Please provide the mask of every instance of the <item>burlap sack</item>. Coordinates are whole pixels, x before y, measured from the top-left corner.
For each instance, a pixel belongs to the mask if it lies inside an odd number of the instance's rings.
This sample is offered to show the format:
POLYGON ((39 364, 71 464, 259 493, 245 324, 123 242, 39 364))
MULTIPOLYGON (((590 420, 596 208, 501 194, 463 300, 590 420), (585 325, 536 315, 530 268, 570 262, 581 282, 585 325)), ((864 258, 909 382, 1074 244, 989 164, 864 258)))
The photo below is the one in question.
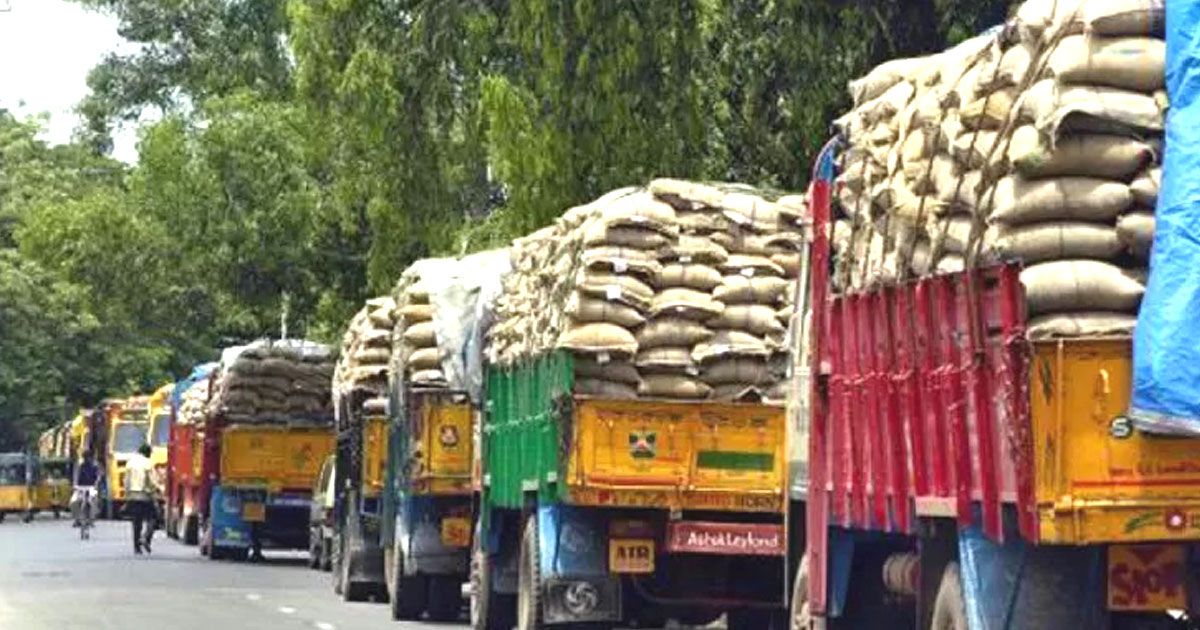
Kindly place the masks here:
POLYGON ((575 392, 580 395, 607 399, 624 400, 636 399, 638 395, 637 387, 628 383, 590 378, 584 378, 575 380, 575 392))
POLYGON ((712 338, 715 333, 708 326, 693 320, 678 318, 667 317, 652 320, 640 329, 636 336, 640 349, 646 349, 664 347, 678 347, 685 346, 690 347, 701 342, 712 338))
POLYGON ((1053 314, 1031 318, 1028 325, 1028 334, 1031 339, 1038 339, 1068 337, 1124 336, 1131 335, 1136 323, 1136 314, 1102 312, 1085 312, 1053 314))
POLYGON ((1017 175, 1001 179, 993 190, 985 194, 982 201, 992 207, 991 220, 1008 224, 1019 224, 1050 220, 1062 220, 1109 221, 1128 208, 1134 202, 1129 186, 1119 182, 1085 177, 1068 177, 1039 180, 1030 180, 1017 175))
POLYGON ((575 357, 574 364, 576 378, 587 378, 605 380, 624 383, 636 386, 640 381, 640 377, 634 364, 626 360, 600 362, 594 358, 586 355, 579 355, 575 357))
POLYGON ((634 328, 645 322, 645 317, 631 306, 602 299, 595 299, 573 295, 568 302, 565 312, 572 320, 578 323, 610 323, 627 328, 634 328))
POLYGON ((1113 135, 1089 134, 1060 138, 1052 148, 1033 125, 1026 125, 1015 130, 1007 152, 1008 159, 1020 174, 1031 179, 1071 176, 1082 176, 1127 181, 1144 168, 1154 156, 1150 146, 1133 138, 1113 135))
POLYGON ((1021 114, 1024 120, 1033 120, 1041 132, 1052 136, 1068 132, 1077 133, 1150 134, 1161 133, 1164 127, 1165 100, 1143 93, 1101 86, 1059 85, 1055 79, 1046 79, 1037 83, 1022 96, 1021 114))
POLYGON ((1143 211, 1129 213, 1118 218, 1115 231, 1121 243, 1134 255, 1142 260, 1148 260, 1153 242, 1155 225, 1155 215, 1151 212, 1143 211))
POLYGON ((775 311, 769 306, 761 304, 733 304, 727 305, 720 316, 709 321, 708 325, 715 329, 729 329, 745 331, 758 335, 780 334, 785 330, 775 316, 775 311))
POLYGON ((628 355, 633 355, 638 349, 637 341, 630 331, 617 325, 609 323, 589 323, 571 328, 560 336, 558 342, 558 347, 578 352, 598 354, 602 353, 628 355))
POLYGON ((623 226, 610 226, 601 221, 597 220, 590 223, 586 228, 584 234, 584 244, 589 247, 598 246, 607 246, 626 247, 645 250, 650 250, 662 247, 670 242, 670 238, 660 232, 647 228, 623 226))
POLYGON ((440 355, 439 350, 435 347, 419 349, 411 353, 406 361, 406 365, 409 370, 414 372, 423 370, 436 369, 440 364, 440 355))
POLYGON ((733 357, 711 361, 706 364, 700 374, 700 378, 709 385, 716 386, 730 384, 736 384, 753 385, 765 382, 769 376, 766 362, 759 358, 733 357))
POLYGON ((576 278, 576 289, 584 296, 628 305, 641 310, 648 308, 654 296, 654 290, 633 276, 627 275, 618 275, 595 272, 581 271, 576 278))
POLYGON ((726 275, 742 275, 748 277, 767 275, 783 276, 785 272, 783 268, 766 257, 735 254, 717 266, 719 270, 726 275))
POLYGON ((1108 0, 1104 2, 1084 2, 1082 8, 1082 19, 1089 32, 1098 35, 1118 35, 1133 36, 1144 35, 1161 37, 1165 29, 1165 3, 1161 0, 1108 0))
POLYGON ((714 298, 727 305, 734 304, 759 304, 770 305, 777 304, 784 296, 791 283, 782 278, 771 276, 765 276, 747 277, 739 275, 725 276, 720 286, 716 287, 713 293, 714 298))
POLYGON ((927 64, 927 58, 909 58, 892 60, 878 65, 864 77, 849 82, 849 90, 856 106, 863 104, 882 95, 889 89, 927 64))
POLYGON ((1027 307, 1031 316, 1059 312, 1092 311, 1135 312, 1145 289, 1143 285, 1120 268, 1105 262, 1090 260, 1061 260, 1032 265, 1021 272, 1021 280, 1026 290, 1027 307))
POLYGON ((427 369, 413 372, 409 378, 410 383, 414 385, 429 386, 440 386, 445 385, 445 377, 443 372, 439 369, 427 369))
POLYGON ((1105 260, 1113 259, 1121 252, 1122 246, 1117 230, 1105 224, 1063 221, 1050 221, 1011 227, 993 226, 988 235, 988 247, 1002 258, 1020 259, 1028 264, 1064 258, 1087 258, 1105 260))
POLYGON ((584 268, 590 271, 597 272, 619 274, 630 274, 645 279, 656 277, 662 271, 662 266, 651 252, 631 248, 611 247, 593 247, 584 250, 581 258, 584 268))
POLYGON ((1157 166, 1146 170, 1134 179, 1130 187, 1134 199, 1138 205, 1149 208, 1156 207, 1158 194, 1161 183, 1161 176, 1162 168, 1157 166))
POLYGON ((677 262, 685 264, 696 263, 710 265, 722 263, 728 258, 728 251, 707 237, 683 235, 677 241, 664 246, 660 250, 658 256, 660 260, 677 262))
POLYGON ((763 340, 751 334, 734 330, 719 330, 711 339, 696 345, 693 350, 693 359, 703 364, 713 360, 725 357, 767 357, 771 352, 763 340))
POLYGON ((398 309, 399 315, 409 324, 432 320, 434 308, 427 304, 408 304, 398 309))
POLYGON ((798 277, 800 273, 802 265, 801 253, 777 253, 770 256, 771 261, 784 269, 784 277, 788 279, 794 279, 798 277))
POLYGON ((642 382, 638 389, 638 394, 643 396, 678 399, 705 399, 711 392, 711 387, 704 383, 692 377, 672 374, 652 374, 644 377, 642 382))
POLYGON ((677 234, 677 227, 675 223, 675 211, 673 207, 656 199, 648 192, 639 192, 620 197, 605 205, 600 214, 600 220, 610 228, 626 227, 652 230, 670 236, 677 234))
POLYGON ((661 289, 676 287, 680 287, 704 291, 710 291, 722 283, 722 277, 719 271, 713 267, 707 265, 670 263, 662 267, 662 271, 657 277, 656 286, 661 289))
POLYGON ((719 315, 724 308, 723 304, 713 299, 711 295, 691 289, 675 287, 666 289, 658 294, 654 299, 650 309, 651 316, 657 319, 665 316, 704 321, 719 315))
POLYGON ((375 364, 379 365, 388 363, 391 356, 391 352, 389 348, 370 347, 362 347, 353 353, 353 360, 360 364, 367 365, 375 364))
POLYGON ((635 364, 641 374, 669 372, 690 372, 696 369, 695 363, 691 355, 691 347, 657 347, 659 348, 640 349, 635 359, 635 364))
POLYGON ((405 342, 414 347, 426 347, 436 345, 436 337, 434 325, 430 320, 412 325, 406 327, 402 335, 405 342))
POLYGON ((1153 92, 1164 88, 1166 44, 1162 39, 1143 37, 1121 37, 1113 38, 1085 35, 1073 35, 1062 39, 1050 54, 1048 61, 1048 69, 1061 83, 1106 86, 1143 92, 1153 92))

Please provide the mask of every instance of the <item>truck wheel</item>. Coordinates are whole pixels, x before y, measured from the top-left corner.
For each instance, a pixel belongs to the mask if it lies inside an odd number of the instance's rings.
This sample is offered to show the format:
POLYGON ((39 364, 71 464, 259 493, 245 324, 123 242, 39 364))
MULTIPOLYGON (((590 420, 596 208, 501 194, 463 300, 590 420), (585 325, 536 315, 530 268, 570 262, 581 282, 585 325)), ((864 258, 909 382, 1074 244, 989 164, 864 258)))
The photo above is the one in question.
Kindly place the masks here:
POLYGON ((318 570, 321 564, 319 534, 310 527, 309 534, 308 557, 308 567, 314 570, 318 570))
POLYGON ((517 630, 542 630, 544 626, 542 617, 540 557, 537 520, 536 516, 530 516, 526 521, 520 546, 519 557, 517 605, 517 630))
POLYGON ((458 620, 463 607, 462 590, 462 579, 458 576, 437 575, 428 577, 428 591, 427 610, 430 620, 440 622, 448 622, 458 620))
POLYGON ((966 614, 959 566, 957 562, 950 562, 944 570, 933 607, 931 630, 968 630, 968 624, 966 614))
POLYGON ((330 556, 332 584, 334 593, 338 595, 342 595, 344 587, 342 580, 343 576, 343 572, 341 564, 342 558, 341 538, 340 533, 335 533, 331 541, 331 546, 330 556))
POLYGON ((344 539, 341 544, 340 563, 339 567, 341 575, 339 581, 341 585, 341 594, 343 602, 359 602, 366 601, 370 594, 369 585, 356 582, 352 579, 352 569, 353 565, 352 556, 352 546, 344 539))
POLYGON ((321 570, 325 572, 332 572, 332 541, 322 533, 320 545, 321 563, 321 570))
POLYGON ((7 513, 0 512, 0 523, 3 523, 4 520, 7 515, 7 513))
POLYGON ((397 540, 393 548, 392 556, 393 560, 390 572, 391 578, 387 585, 389 608, 392 619, 396 621, 417 621, 425 610, 428 599, 428 579, 422 575, 410 576, 405 576, 403 552, 400 548, 401 542, 397 540))
POLYGON ((809 571, 807 554, 802 558, 794 580, 791 603, 790 626, 791 630, 808 630, 811 621, 811 617, 808 600, 808 585, 809 571))
POLYGON ((471 572, 470 622, 472 630, 511 630, 514 624, 515 598, 510 594, 503 594, 495 591, 492 584, 492 558, 481 549, 481 534, 477 529, 472 543, 471 572))
POLYGON ((203 523, 200 527, 199 544, 199 550, 202 556, 209 556, 211 551, 211 540, 212 542, 211 528, 207 519, 203 523))
POLYGON ((198 541, 198 517, 194 514, 183 517, 183 531, 182 538, 185 545, 196 545, 198 541))

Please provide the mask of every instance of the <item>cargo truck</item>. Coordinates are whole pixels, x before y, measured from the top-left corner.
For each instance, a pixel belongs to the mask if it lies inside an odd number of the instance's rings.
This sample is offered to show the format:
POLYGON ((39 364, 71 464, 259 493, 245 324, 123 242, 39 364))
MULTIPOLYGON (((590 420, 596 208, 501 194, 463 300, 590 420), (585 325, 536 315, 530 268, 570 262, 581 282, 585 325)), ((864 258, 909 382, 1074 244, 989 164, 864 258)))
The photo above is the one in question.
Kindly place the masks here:
POLYGON ((686 624, 706 625, 725 613, 730 630, 762 630, 782 622, 784 601, 786 473, 784 408, 761 403, 687 402, 648 399, 610 400, 573 395, 573 357, 559 350, 518 368, 489 367, 482 431, 482 491, 476 548, 472 561, 472 619, 474 628, 607 627, 622 624, 659 628, 671 618, 686 624))
MULTIPOLYGON (((796 355, 811 356, 812 378, 790 434, 799 448, 792 450, 792 628, 1188 628, 1187 612, 1200 609, 1197 586, 1200 530, 1200 439, 1149 435, 1134 429, 1126 416, 1131 385, 1131 340, 1127 337, 1030 340, 1018 264, 1006 264, 921 279, 882 289, 836 296, 831 290, 829 227, 836 144, 821 153, 812 189, 811 333, 796 355)), ((800 369, 796 387, 806 388, 807 370, 800 369)))
POLYGON ((171 425, 170 404, 174 383, 169 383, 162 386, 148 397, 148 442, 151 447, 151 461, 154 467, 155 481, 161 488, 165 488, 166 471, 167 467, 171 425))
POLYGON ((126 399, 113 401, 104 406, 107 423, 107 439, 104 458, 105 476, 104 513, 109 518, 119 518, 122 514, 125 498, 125 467, 127 462, 148 439, 149 421, 148 397, 136 396, 126 399))
POLYGON ((335 409, 337 433, 333 471, 334 489, 333 530, 330 555, 334 581, 334 590, 347 601, 361 601, 373 595, 381 599, 387 597, 383 552, 380 542, 380 511, 387 452, 388 419, 384 414, 365 414, 361 409, 363 398, 375 395, 358 389, 335 397, 335 409))
POLYGON ((169 399, 169 435, 165 486, 166 504, 164 511, 165 528, 169 536, 176 538, 188 545, 196 545, 199 539, 200 493, 204 485, 201 481, 203 446, 203 429, 183 414, 181 408, 185 394, 194 387, 206 390, 208 380, 217 364, 207 363, 195 367, 189 376, 175 384, 169 399))

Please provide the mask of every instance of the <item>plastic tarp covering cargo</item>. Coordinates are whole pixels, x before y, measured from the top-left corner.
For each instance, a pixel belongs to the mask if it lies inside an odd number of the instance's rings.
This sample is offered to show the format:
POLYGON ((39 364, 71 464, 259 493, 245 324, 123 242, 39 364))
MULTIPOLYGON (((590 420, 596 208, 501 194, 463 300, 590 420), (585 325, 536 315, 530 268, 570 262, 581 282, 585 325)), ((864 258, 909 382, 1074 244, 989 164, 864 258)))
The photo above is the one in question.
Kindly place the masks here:
POLYGON ((473 401, 478 403, 481 397, 483 377, 483 349, 486 339, 486 333, 494 318, 491 305, 501 290, 501 279, 510 269, 509 251, 505 248, 477 253, 455 260, 434 260, 419 272, 423 282, 430 287, 430 301, 434 308, 433 324, 441 355, 442 369, 450 389, 467 392, 473 401))
POLYGON ((1135 426, 1147 432, 1192 435, 1200 435, 1200 257, 1200 149, 1200 3, 1195 0, 1167 0, 1167 44, 1166 82, 1170 104, 1168 115, 1162 185, 1158 198, 1149 283, 1140 309, 1134 340, 1134 387, 1131 414, 1135 426))
POLYGON ((172 410, 177 412, 182 401, 184 393, 198 382, 210 376, 219 364, 215 362, 211 362, 195 366, 189 376, 177 383, 171 394, 171 404, 172 410))

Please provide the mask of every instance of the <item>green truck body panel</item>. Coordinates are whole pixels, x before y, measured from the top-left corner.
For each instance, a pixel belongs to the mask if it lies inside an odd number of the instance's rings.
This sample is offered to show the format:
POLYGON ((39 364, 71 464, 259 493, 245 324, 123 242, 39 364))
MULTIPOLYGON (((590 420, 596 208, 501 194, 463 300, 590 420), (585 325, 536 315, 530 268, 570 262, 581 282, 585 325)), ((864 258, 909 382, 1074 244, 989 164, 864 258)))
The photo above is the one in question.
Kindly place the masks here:
POLYGON ((561 438, 562 418, 570 418, 574 371, 573 356, 566 352, 556 351, 515 367, 489 367, 487 373, 487 403, 482 436, 485 477, 488 481, 483 499, 490 508, 521 509, 526 493, 536 489, 539 503, 545 505, 561 501, 565 495, 561 480, 566 464, 561 438))

